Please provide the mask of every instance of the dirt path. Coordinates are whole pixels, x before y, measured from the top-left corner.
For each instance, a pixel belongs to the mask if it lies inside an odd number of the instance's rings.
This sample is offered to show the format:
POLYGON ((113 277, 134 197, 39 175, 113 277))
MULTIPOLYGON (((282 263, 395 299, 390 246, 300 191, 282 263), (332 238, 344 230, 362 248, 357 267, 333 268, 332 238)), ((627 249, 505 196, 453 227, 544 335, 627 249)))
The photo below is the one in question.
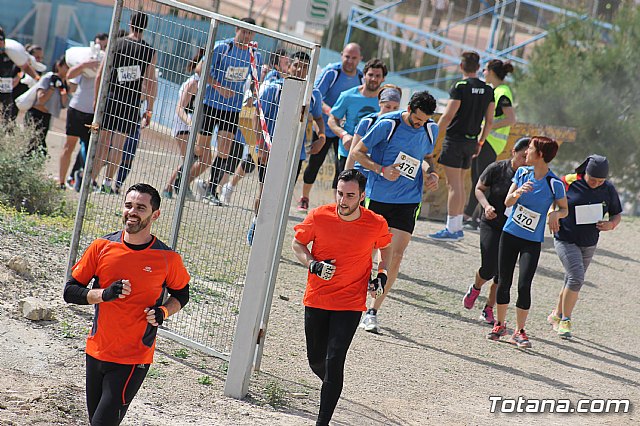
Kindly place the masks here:
MULTIPOLYGON (((478 263, 478 235, 470 232, 462 243, 433 244, 424 237, 440 227, 439 223, 419 222, 394 291, 379 315, 384 332, 379 336, 358 331, 348 358, 344 391, 333 421, 337 425, 509 424, 639 424, 637 410, 624 414, 491 414, 489 397, 567 399, 575 403, 580 399, 630 399, 633 406, 640 403, 640 357, 638 347, 635 276, 640 274, 640 221, 627 219, 615 233, 604 233, 574 316, 576 337, 571 341, 559 340, 544 321, 560 288, 562 268, 548 240, 545 244, 535 282, 529 330, 534 348, 526 351, 484 339, 488 328, 476 320, 480 310, 465 311, 460 302, 478 263)), ((83 341, 90 324, 91 308, 66 306, 60 296, 67 248, 58 231, 42 229, 34 236, 20 220, 3 218, 0 225, 0 425, 85 425, 83 341), (20 318, 17 301, 30 294, 49 302, 55 311, 56 321, 36 323, 20 318), (18 276, 5 265, 15 253, 27 258, 32 266, 29 276, 18 276)), ((155 365, 131 407, 124 425, 312 425, 321 386, 306 364, 301 302, 305 273, 285 244, 261 372, 254 379, 245 402, 222 397, 226 367, 224 362, 183 348, 161 337, 155 365)))

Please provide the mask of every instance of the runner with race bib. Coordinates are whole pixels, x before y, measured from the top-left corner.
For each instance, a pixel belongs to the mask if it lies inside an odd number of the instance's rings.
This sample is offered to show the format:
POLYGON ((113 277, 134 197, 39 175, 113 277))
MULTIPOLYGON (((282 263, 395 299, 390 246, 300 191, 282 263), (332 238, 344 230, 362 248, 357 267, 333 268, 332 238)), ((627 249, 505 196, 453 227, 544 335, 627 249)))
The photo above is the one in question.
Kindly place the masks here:
POLYGON ((515 332, 509 341, 519 347, 528 348, 531 344, 525 331, 525 325, 531 303, 531 286, 537 267, 544 235, 548 209, 554 204, 559 208, 548 213, 549 230, 556 233, 559 228, 559 220, 567 216, 568 212, 567 201, 563 182, 549 169, 548 164, 556 155, 558 148, 558 143, 548 137, 532 137, 527 151, 525 163, 528 167, 522 167, 517 170, 505 201, 505 206, 513 208, 504 226, 499 247, 499 265, 498 269, 499 281, 497 293, 497 321, 487 338, 493 340, 498 340, 507 333, 505 320, 510 299, 510 292, 515 266, 519 258, 518 298, 516 304, 517 311, 515 332))

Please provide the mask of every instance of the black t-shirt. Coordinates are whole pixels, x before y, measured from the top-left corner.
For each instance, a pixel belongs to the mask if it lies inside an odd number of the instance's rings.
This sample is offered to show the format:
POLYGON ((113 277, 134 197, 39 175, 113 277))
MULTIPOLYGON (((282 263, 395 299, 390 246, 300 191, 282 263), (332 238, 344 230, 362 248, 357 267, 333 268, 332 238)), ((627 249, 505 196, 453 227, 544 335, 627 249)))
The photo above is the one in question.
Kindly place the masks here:
POLYGON ((494 117, 499 117, 503 115, 503 108, 506 107, 512 107, 512 104, 510 99, 506 96, 501 96, 498 101, 497 105, 495 107, 495 112, 494 117))
POLYGON ((568 204, 569 212, 568 216, 560 220, 560 231, 555 234, 555 238, 559 240, 575 244, 581 247, 588 247, 597 245, 600 231, 597 229, 595 224, 586 224, 576 225, 575 207, 581 205, 602 204, 603 214, 608 214, 609 218, 622 212, 622 209, 619 197, 614 185, 607 180, 600 186, 594 189, 587 184, 582 175, 566 175, 562 180, 569 184, 566 192, 568 204))
POLYGON ((488 220, 485 216, 483 208, 482 213, 481 220, 485 223, 495 228, 502 228, 506 222, 507 218, 504 213, 506 208, 504 203, 510 187, 512 183, 512 179, 515 173, 512 167, 511 160, 502 160, 489 165, 480 176, 479 181, 488 188, 485 194, 489 203, 495 208, 497 216, 494 220, 488 220))
POLYGON ((135 40, 129 37, 123 37, 116 40, 115 53, 109 87, 109 97, 126 103, 133 106, 139 106, 141 99, 141 89, 146 70, 154 55, 154 51, 144 40, 140 41, 135 40))
POLYGON ((12 60, 4 53, 0 53, 0 76, 3 80, 0 87, 0 103, 6 106, 11 104, 13 101, 13 97, 12 92, 13 90, 12 81, 7 80, 15 78, 19 71, 12 60))
POLYGON ((460 101, 460 106, 454 117, 446 130, 446 136, 448 139, 461 140, 475 140, 480 133, 481 129, 481 125, 486 113, 488 107, 494 100, 494 96, 493 89, 486 83, 474 77, 465 79, 457 82, 453 85, 450 91, 450 99, 460 101))

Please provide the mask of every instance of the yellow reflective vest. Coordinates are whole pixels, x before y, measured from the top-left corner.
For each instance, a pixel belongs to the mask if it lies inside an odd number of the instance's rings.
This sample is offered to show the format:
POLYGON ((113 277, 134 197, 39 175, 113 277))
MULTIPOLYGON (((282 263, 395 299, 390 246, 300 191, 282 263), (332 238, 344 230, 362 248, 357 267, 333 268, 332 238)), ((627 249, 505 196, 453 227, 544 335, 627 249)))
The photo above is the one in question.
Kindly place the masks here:
MULTIPOLYGON (((496 155, 500 155, 505 148, 510 131, 510 126, 503 127, 491 130, 486 140, 495 151, 496 155)), ((507 85, 503 84, 494 89, 494 101, 497 109, 499 99, 503 96, 507 97, 513 106, 513 96, 510 89, 507 85)), ((493 120, 498 120, 504 118, 504 111, 503 114, 499 116, 495 116, 493 120)))

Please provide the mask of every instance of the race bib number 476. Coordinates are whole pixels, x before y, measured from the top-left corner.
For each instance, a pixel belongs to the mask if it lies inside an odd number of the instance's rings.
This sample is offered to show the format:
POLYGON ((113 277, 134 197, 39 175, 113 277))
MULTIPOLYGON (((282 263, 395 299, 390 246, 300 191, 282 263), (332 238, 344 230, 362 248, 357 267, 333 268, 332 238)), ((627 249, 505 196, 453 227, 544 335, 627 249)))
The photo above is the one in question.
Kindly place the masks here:
POLYGON ((395 159, 395 163, 400 165, 397 168, 401 175, 411 180, 415 180, 415 179, 420 168, 420 160, 416 159, 405 153, 401 151, 395 159))
POLYGON ((12 93, 13 89, 13 79, 9 77, 5 78, 0 78, 0 93, 12 93))

